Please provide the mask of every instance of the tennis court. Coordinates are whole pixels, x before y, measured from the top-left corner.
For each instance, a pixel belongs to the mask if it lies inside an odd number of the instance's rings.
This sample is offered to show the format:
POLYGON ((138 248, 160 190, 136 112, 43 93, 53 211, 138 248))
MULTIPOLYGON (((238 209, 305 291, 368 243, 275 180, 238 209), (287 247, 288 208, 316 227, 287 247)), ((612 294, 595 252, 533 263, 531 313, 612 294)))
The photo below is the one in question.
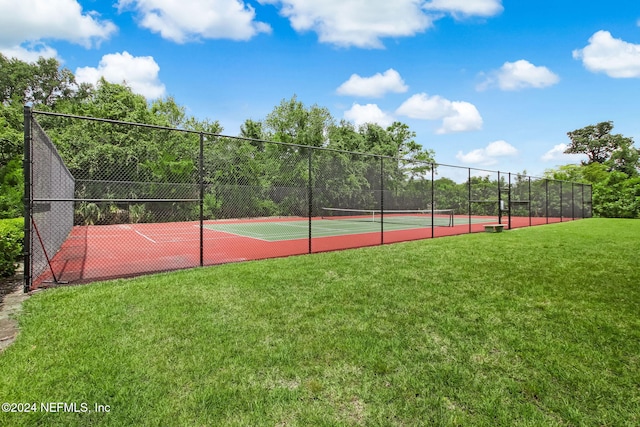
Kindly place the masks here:
POLYGON ((485 231, 486 224, 500 224, 509 229, 591 216, 591 188, 587 185, 500 172, 458 167, 379 155, 242 138, 87 117, 70 116, 29 111, 25 119, 25 153, 30 167, 24 170, 28 212, 25 233, 25 292, 47 283, 78 283, 233 262, 306 254, 485 231), (115 159, 86 167, 69 160, 83 158, 78 148, 62 154, 49 135, 82 122, 82 132, 96 139, 104 134, 140 138, 139 145, 166 147, 167 152, 152 150, 139 158, 115 159), (148 167, 166 163, 166 159, 180 159, 166 170, 148 167), (33 116, 48 116, 44 127, 33 116), (187 153, 172 152, 177 146, 188 148, 187 153))
MULTIPOLYGON (((323 208, 325 215, 319 218, 297 218, 270 219, 266 221, 241 221, 205 223, 204 228, 233 235, 271 242, 287 240, 307 239, 311 231, 311 237, 327 237, 373 233, 378 233, 382 230, 388 232, 405 230, 420 229, 445 226, 450 227, 454 226, 455 220, 453 210, 441 210, 433 212, 428 210, 399 210, 382 212, 378 210, 323 208)), ((468 219, 459 219, 458 224, 468 223, 468 219)))
MULTIPOLYGON (((483 231, 484 224, 498 222, 496 217, 471 217, 446 213, 434 215, 431 228, 432 215, 420 213, 385 213, 383 221, 369 212, 358 215, 353 213, 332 218, 322 217, 305 218, 297 217, 214 220, 205 221, 201 230, 199 221, 180 222, 74 226, 69 236, 51 260, 51 268, 47 268, 34 282, 35 287, 48 286, 53 279, 51 271, 55 272, 57 282, 81 283, 143 274, 234 262, 298 255, 463 234, 483 231)), ((529 218, 513 218, 513 227, 528 225, 529 218)), ((547 223, 543 217, 530 225, 547 223)))

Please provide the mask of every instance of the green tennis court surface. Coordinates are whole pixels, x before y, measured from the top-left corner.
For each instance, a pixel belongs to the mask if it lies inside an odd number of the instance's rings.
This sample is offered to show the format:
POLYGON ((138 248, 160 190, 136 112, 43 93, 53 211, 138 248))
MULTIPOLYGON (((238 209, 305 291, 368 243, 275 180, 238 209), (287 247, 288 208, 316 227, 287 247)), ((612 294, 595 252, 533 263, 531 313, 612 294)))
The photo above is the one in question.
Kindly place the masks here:
MULTIPOLYGON (((309 219, 292 220, 288 219, 280 221, 259 221, 214 223, 204 224, 205 229, 226 233, 234 235, 272 242, 286 240, 305 239, 309 237, 309 219)), ((312 219, 311 224, 311 231, 312 237, 326 237, 355 234, 374 233, 379 233, 381 229, 381 223, 363 218, 361 219, 312 219)), ((384 221, 384 231, 392 231, 431 228, 431 218, 394 218, 390 217, 384 221)), ((454 225, 463 225, 469 223, 469 217, 454 218, 454 225)), ((450 226, 449 220, 436 218, 433 226, 450 226)), ((472 218, 472 223, 495 222, 495 218, 490 219, 484 218, 472 218)))

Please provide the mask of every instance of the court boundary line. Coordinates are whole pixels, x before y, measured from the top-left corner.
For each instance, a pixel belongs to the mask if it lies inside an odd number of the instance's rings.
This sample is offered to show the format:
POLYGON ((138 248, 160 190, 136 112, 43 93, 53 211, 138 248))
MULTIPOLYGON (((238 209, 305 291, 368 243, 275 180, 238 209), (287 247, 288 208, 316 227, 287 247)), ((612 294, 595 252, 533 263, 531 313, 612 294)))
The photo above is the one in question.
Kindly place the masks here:
POLYGON ((131 227, 131 228, 135 233, 144 238, 155 244, 159 243, 144 234, 135 229, 136 228, 131 227))

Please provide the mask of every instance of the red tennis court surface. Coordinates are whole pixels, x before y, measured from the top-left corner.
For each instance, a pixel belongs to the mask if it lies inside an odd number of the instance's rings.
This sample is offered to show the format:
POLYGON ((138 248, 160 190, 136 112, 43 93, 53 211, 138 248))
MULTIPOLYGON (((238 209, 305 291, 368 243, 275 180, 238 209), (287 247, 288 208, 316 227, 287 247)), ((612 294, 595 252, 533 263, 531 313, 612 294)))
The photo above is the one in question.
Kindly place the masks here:
MULTIPOLYGON (((322 252, 470 233, 483 232, 485 224, 498 222, 496 217, 485 218, 473 217, 470 225, 469 217, 457 217, 453 227, 426 227, 398 230, 372 231, 320 237, 313 237, 309 238, 307 229, 305 237, 291 238, 283 236, 282 240, 271 240, 226 232, 208 228, 217 224, 277 223, 300 222, 300 218, 290 219, 276 218, 245 220, 205 221, 202 232, 203 244, 201 249, 199 222, 162 223, 76 226, 50 263, 58 282, 79 283, 133 276, 151 273, 234 262, 322 252)), ((511 217, 511 228, 516 228, 572 220, 565 218, 545 218, 511 217)), ((52 279, 52 272, 48 269, 33 281, 32 288, 49 286, 52 279)), ((312 218, 312 224, 320 224, 320 218, 312 218)))

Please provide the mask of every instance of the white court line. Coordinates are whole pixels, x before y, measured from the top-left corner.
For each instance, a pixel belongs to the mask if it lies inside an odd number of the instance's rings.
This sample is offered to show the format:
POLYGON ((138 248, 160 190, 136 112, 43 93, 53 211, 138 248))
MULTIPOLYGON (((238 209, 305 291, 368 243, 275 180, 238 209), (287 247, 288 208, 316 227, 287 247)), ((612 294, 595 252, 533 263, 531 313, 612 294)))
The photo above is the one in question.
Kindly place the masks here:
MULTIPOLYGON (((312 230, 318 231, 337 232, 342 234, 346 232, 346 234, 362 234, 360 233, 352 233, 355 231, 366 231, 370 230, 370 226, 366 225, 362 225, 360 229, 358 229, 359 224, 354 224, 358 226, 352 227, 351 226, 344 228, 333 228, 316 224, 312 224, 312 230)), ((308 230, 308 225, 286 224, 282 224, 292 227, 296 227, 303 228, 308 230)))
POLYGON ((134 232, 153 243, 157 243, 157 242, 149 237, 142 233, 137 230, 134 229, 134 232))
MULTIPOLYGON (((214 232, 224 233, 239 237, 250 238, 266 242, 271 242, 271 240, 261 239, 263 238, 256 237, 253 235, 254 233, 250 233, 241 234, 230 232, 225 230, 221 230, 204 226, 202 230, 208 230, 214 232)), ((264 234, 261 234, 255 233, 259 235, 264 236, 264 234)), ((200 227, 197 224, 196 227, 200 227)))

